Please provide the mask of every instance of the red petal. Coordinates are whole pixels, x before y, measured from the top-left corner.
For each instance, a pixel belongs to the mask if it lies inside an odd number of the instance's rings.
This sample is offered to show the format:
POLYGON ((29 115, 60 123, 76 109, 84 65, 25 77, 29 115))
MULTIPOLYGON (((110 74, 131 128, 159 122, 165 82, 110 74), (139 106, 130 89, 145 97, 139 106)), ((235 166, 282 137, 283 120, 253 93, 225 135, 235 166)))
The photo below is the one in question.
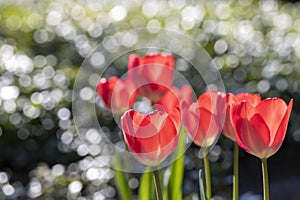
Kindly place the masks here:
MULTIPOLYGON (((231 115, 230 115, 233 127, 236 140, 237 141, 241 141, 239 134, 237 133, 238 123, 241 123, 240 120, 245 120, 250 121, 250 120, 255 113, 256 111, 252 104, 250 104, 246 102, 241 102, 241 103, 234 105, 229 109, 231 109, 230 111, 231 115)), ((247 149, 246 147, 239 143, 242 148, 247 149)))
POLYGON ((197 103, 193 103, 188 107, 184 109, 183 120, 184 125, 187 131, 188 132, 192 134, 191 137, 194 138, 193 134, 194 135, 195 135, 197 131, 199 124, 200 113, 199 108, 197 103))
POLYGON ((181 102, 183 102, 181 103, 186 102, 187 106, 188 105, 192 104, 193 100, 193 92, 192 88, 188 85, 183 85, 180 90, 181 96, 181 102))
POLYGON ((246 119, 241 118, 237 121, 236 126, 236 138, 238 143, 240 147, 252 154, 260 158, 265 158, 267 149, 268 151, 269 134, 270 136, 269 130, 263 119, 262 119, 260 115, 257 114, 252 117, 251 122, 250 122, 246 119))
POLYGON ((237 94, 235 98, 236 102, 241 103, 239 102, 246 101, 249 103, 253 104, 254 106, 260 103, 261 101, 261 96, 258 94, 244 93, 241 93, 237 94))
POLYGON ((280 124, 282 120, 283 119, 287 109, 287 105, 286 104, 282 99, 278 98, 270 98, 263 101, 259 104, 256 107, 257 112, 259 112, 268 126, 270 130, 271 138, 270 142, 272 143, 275 137, 280 124))
POLYGON ((293 104, 293 99, 292 99, 289 104, 283 119, 280 124, 275 137, 273 142, 270 146, 274 149, 273 150, 275 154, 279 149, 281 146, 286 134, 288 123, 292 108, 293 104))
POLYGON ((139 59, 138 55, 134 54, 130 54, 132 55, 129 55, 128 62, 128 71, 129 71, 138 66, 141 64, 140 57, 139 59))
POLYGON ((205 109, 200 108, 200 120, 199 122, 197 134, 194 140, 195 143, 200 146, 204 147, 208 147, 212 145, 216 141, 219 131, 219 127, 216 120, 214 115, 207 110, 205 109))
POLYGON ((180 93, 178 88, 174 87, 173 87, 170 89, 156 102, 156 104, 160 105, 155 107, 159 107, 162 106, 162 110, 165 110, 167 112, 171 112, 175 107, 179 107, 180 106, 179 102, 180 98, 180 93))

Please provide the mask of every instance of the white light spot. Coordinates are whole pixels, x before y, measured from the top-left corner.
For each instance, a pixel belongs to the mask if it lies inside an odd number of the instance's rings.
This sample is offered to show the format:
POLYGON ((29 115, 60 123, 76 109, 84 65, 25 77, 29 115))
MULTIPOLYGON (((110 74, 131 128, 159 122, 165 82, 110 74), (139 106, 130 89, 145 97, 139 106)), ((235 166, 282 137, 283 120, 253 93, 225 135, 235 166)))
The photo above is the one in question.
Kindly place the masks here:
POLYGON ((53 166, 52 171, 52 175, 55 176, 59 176, 63 175, 63 174, 65 170, 64 166, 60 164, 57 164, 53 166))
POLYGON ((75 194, 80 192, 82 188, 82 183, 78 181, 73 181, 73 182, 69 184, 68 188, 69 192, 73 194, 75 193, 75 194))
POLYGON ((3 105, 4 109, 7 113, 14 113, 16 110, 16 105, 15 101, 11 100, 8 100, 4 101, 3 105))
POLYGON ((195 24, 195 22, 193 18, 191 17, 184 17, 181 22, 181 25, 184 30, 189 30, 193 28, 195 24))
POLYGON ((61 139, 64 144, 70 144, 71 143, 73 139, 73 134, 69 131, 67 131, 63 133, 61 137, 61 139))
POLYGON ((93 129, 89 129, 86 133, 86 137, 89 142, 93 144, 97 144, 101 141, 101 137, 99 133, 98 134, 97 130, 93 129))
POLYGON ((15 193, 15 189, 10 184, 6 184, 2 186, 2 190, 3 192, 6 196, 10 196, 14 194, 15 193))
POLYGON ((201 22, 202 21, 204 16, 205 16, 205 9, 201 6, 200 5, 195 7, 189 6, 185 7, 182 11, 181 14, 182 18, 189 17, 187 18, 192 18, 194 20, 198 22, 201 22))
POLYGON ((25 115, 28 117, 33 119, 38 117, 40 114, 40 110, 37 108, 31 105, 26 105, 23 109, 24 116, 25 115))
POLYGON ((267 92, 270 88, 270 84, 268 80, 263 80, 259 81, 259 82, 257 86, 258 91, 262 93, 263 93, 267 92))
POLYGON ((8 177, 6 173, 4 172, 0 172, 0 183, 3 184, 7 182, 8 181, 8 177))
POLYGON ((87 179, 92 180, 94 180, 98 178, 99 176, 99 170, 95 168, 91 168, 87 170, 86 175, 87 179))
POLYGON ((18 87, 14 86, 5 86, 1 88, 0 89, 0 97, 5 100, 16 99, 18 97, 20 92, 18 87))
POLYGON ((47 24, 51 26, 55 26, 61 23, 62 19, 62 15, 59 12, 55 11, 51 11, 48 15, 46 19, 47 24))
POLYGON ((121 44, 126 47, 131 47, 136 44, 136 43, 138 40, 138 34, 137 36, 136 32, 127 32, 122 36, 121 40, 121 44))
POLYGON ((119 6, 114 6, 116 7, 112 8, 109 14, 110 17, 115 21, 120 21, 124 19, 127 15, 127 9, 125 7, 118 5, 119 6))
POLYGON ((225 53, 228 47, 227 42, 221 39, 217 41, 214 46, 214 49, 217 54, 221 54, 225 53))
POLYGON ((151 33, 157 33, 161 30, 159 28, 161 27, 161 23, 157 20, 153 19, 154 20, 150 20, 147 24, 147 31, 151 33))
POLYGON ((231 15, 231 9, 229 5, 227 4, 219 4, 216 9, 215 12, 217 17, 220 19, 225 20, 223 19, 228 19, 231 15))
POLYGON ((145 16, 149 18, 151 18, 155 16, 157 14, 158 10, 157 2, 151 1, 145 1, 144 5, 143 3, 142 11, 144 15, 145 16))
POLYGON ((80 90, 80 95, 81 99, 86 100, 90 100, 93 96, 94 92, 93 91, 90 87, 85 87, 80 90))
POLYGON ((90 58, 90 63, 96 68, 103 68, 105 63, 105 58, 101 52, 94 52, 90 58))
POLYGON ((62 120, 68 120, 70 118, 71 114, 69 110, 70 109, 64 108, 63 108, 59 109, 59 111, 57 112, 57 116, 62 120))
POLYGON ((42 186, 40 182, 38 181, 32 181, 30 184, 28 194, 31 198, 35 198, 40 196, 42 193, 42 186))

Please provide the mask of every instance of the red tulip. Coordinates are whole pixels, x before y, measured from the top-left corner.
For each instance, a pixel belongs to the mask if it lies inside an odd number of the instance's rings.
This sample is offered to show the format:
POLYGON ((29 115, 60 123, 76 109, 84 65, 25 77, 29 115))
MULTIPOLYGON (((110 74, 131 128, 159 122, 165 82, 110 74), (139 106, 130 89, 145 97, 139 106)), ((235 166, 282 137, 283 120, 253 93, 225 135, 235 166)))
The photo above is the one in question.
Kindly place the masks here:
POLYGON ((208 147, 214 144, 218 136, 220 130, 220 126, 224 118, 225 108, 225 94, 212 90, 206 92, 199 97, 196 103, 192 103, 191 105, 184 109, 184 113, 183 122, 188 133, 195 143, 199 146, 208 147))
POLYGON ((150 99, 153 102, 155 102, 162 97, 169 87, 170 88, 173 82, 174 72, 174 59, 173 55, 163 55, 158 53, 156 54, 151 54, 144 56, 146 57, 141 58, 134 54, 129 55, 128 68, 128 73, 132 76, 136 86, 137 86, 139 94, 150 99))
POLYGON ((243 101, 246 101, 254 105, 256 105, 261 102, 261 98, 259 94, 241 93, 237 95, 235 95, 231 93, 227 93, 226 96, 226 115, 222 132, 224 135, 233 141, 236 141, 234 131, 234 129, 231 118, 231 108, 235 105, 239 104, 243 101))
POLYGON ((123 80, 116 77, 112 77, 108 80, 105 78, 101 78, 99 84, 98 82, 97 91, 98 95, 101 97, 107 108, 111 110, 114 113, 121 113, 133 106, 136 96, 135 86, 134 85, 131 79, 127 77, 123 80))
POLYGON ((286 132, 291 111, 293 103, 293 100, 291 100, 288 106, 282 99, 278 98, 269 98, 255 105, 246 101, 244 101, 237 105, 232 108, 232 121, 234 125, 235 132, 235 136, 239 146, 248 152, 262 159, 270 157, 278 151, 285 137, 286 132))
POLYGON ((192 88, 188 85, 183 85, 180 89, 174 86, 169 89, 156 103, 156 109, 160 110, 161 109, 162 109, 168 112, 172 111, 174 107, 179 107, 182 109, 183 104, 190 105, 193 101, 193 92, 192 88))
POLYGON ((149 166, 156 166, 167 158, 167 156, 171 154, 177 146, 178 142, 181 118, 180 111, 178 108, 174 108, 170 113, 165 112, 156 110, 148 114, 140 114, 134 110, 130 110, 124 113, 121 119, 121 123, 124 137, 127 145, 129 149, 135 158, 142 163, 149 166))

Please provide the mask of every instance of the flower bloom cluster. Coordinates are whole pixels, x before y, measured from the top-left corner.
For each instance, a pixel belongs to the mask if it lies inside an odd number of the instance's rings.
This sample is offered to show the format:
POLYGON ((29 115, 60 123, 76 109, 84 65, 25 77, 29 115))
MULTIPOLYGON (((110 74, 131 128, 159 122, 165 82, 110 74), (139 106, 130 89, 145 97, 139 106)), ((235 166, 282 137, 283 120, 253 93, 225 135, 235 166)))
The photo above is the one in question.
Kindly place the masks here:
POLYGON ((177 147, 181 124, 184 126, 188 134, 198 146, 205 147, 209 147, 216 143, 217 137, 220 131, 227 137, 232 140, 237 142, 242 149, 260 158, 268 158, 278 151, 285 137, 289 119, 293 103, 292 99, 288 105, 280 98, 270 98, 262 100, 259 94, 240 93, 236 95, 229 93, 225 93, 214 90, 209 90, 201 95, 194 101, 192 88, 188 85, 184 85, 180 88, 173 86, 174 72, 174 59, 173 55, 165 55, 157 53, 147 55, 141 58, 135 54, 129 55, 128 68, 128 73, 125 79, 122 80, 116 77, 112 77, 109 79, 102 78, 99 82, 96 90, 108 109, 114 113, 123 114, 121 118, 121 122, 124 139, 129 149, 135 158, 142 163, 149 166, 156 166, 165 160, 177 147), (131 109, 135 102, 139 96, 150 100, 154 109, 151 113, 143 114, 135 110, 131 109))

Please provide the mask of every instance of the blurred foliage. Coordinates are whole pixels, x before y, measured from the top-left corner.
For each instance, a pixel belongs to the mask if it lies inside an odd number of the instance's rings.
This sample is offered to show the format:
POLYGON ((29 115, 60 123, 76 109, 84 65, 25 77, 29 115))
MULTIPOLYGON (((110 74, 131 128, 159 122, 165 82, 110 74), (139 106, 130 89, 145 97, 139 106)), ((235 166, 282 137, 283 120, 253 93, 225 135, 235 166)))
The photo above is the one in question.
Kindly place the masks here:
MULTIPOLYGON (((94 150, 89 154, 78 137, 72 119, 71 107, 72 99, 72 89, 77 70, 83 61, 100 41, 106 41, 108 50, 117 50, 121 46, 133 46, 138 40, 133 29, 131 34, 120 41, 110 36, 115 33, 139 27, 160 27, 179 31, 192 38, 200 44, 209 52, 221 73, 227 91, 237 93, 242 91, 262 94, 263 97, 277 96, 289 101, 292 97, 295 101, 286 141, 282 147, 289 148, 296 146, 300 141, 299 113, 300 49, 300 4, 285 3, 274 1, 241 0, 237 1, 195 1, 191 0, 141 1, 53 0, 38 1, 32 0, 1 0, 0 5, 0 166, 1 170, 0 175, 0 199, 30 198, 35 199, 112 199, 117 197, 113 180, 114 172, 101 164, 100 160, 108 162, 112 153, 102 142, 95 129, 88 130, 85 139, 94 150)), ((212 167, 215 192, 220 199, 229 198, 232 155, 232 143, 221 136, 219 143, 211 152, 210 159, 213 163, 212 167)), ((198 171, 203 165, 198 157, 198 149, 193 146, 187 152, 185 160, 185 174, 183 188, 183 195, 196 194, 198 190, 198 171)), ((194 73, 182 59, 177 59, 176 69, 186 77, 194 87, 198 95, 204 86, 199 83, 200 77, 194 73)), ((118 132, 109 113, 101 110, 100 120, 103 120, 107 132, 118 132)), ((133 177, 129 182, 131 189, 136 190, 139 184, 138 179, 133 177)), ((112 67, 108 74, 119 74, 116 67, 112 67)), ((85 87, 84 94, 90 95, 93 90, 85 87)), ((119 62, 123 63, 121 67, 126 67, 126 60, 123 56, 119 62)), ((95 77, 91 77, 91 82, 95 84, 95 77)), ((119 66, 117 61, 111 66, 119 66)), ((215 79, 213 74, 208 78, 215 79)))

